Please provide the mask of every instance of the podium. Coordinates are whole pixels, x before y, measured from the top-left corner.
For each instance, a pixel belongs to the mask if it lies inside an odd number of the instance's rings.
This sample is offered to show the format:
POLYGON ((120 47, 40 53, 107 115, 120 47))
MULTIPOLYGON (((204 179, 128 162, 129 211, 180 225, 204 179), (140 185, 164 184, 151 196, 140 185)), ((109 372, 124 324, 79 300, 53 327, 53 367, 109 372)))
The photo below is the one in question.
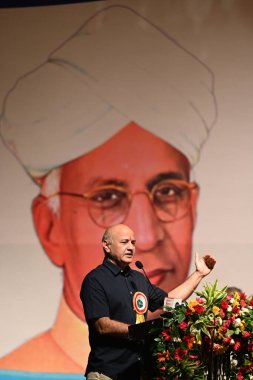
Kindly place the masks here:
POLYGON ((134 341, 138 342, 140 344, 141 366, 141 380, 152 380, 154 377, 155 368, 154 361, 150 347, 153 341, 157 334, 156 333, 155 328, 161 328, 163 325, 163 318, 157 318, 152 320, 141 323, 129 326, 129 338, 134 341))

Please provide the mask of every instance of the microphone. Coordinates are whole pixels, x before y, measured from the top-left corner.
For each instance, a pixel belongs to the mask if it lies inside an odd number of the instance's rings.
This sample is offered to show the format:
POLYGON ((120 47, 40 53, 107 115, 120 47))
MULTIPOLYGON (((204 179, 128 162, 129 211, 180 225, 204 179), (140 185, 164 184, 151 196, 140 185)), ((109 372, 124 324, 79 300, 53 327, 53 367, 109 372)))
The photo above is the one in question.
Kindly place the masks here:
POLYGON ((142 262, 138 261, 136 261, 135 264, 138 269, 143 269, 144 271, 143 266, 142 262))
POLYGON ((143 262, 137 261, 136 260, 135 264, 137 268, 143 271, 144 275, 144 276, 148 282, 153 292, 156 297, 156 299, 159 299, 160 297, 155 287, 151 282, 148 277, 144 269, 144 267, 142 263, 143 262))

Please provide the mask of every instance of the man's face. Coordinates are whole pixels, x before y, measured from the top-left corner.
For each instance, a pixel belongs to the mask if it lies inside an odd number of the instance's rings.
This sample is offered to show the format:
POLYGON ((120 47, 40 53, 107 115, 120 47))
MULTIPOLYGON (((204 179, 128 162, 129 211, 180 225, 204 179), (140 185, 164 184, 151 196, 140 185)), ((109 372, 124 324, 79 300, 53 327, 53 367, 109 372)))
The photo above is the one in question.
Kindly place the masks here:
MULTIPOLYGON (((188 180, 189 172, 189 164, 184 155, 167 143, 141 128, 135 124, 131 123, 98 148, 80 158, 66 164, 62 168, 61 192, 88 193, 95 188, 111 186, 123 188, 128 192, 135 193, 132 198, 131 204, 123 220, 116 222, 125 224, 133 230, 136 238, 135 253, 135 259, 142 262, 150 281, 167 291, 177 286, 186 278, 190 264, 191 254, 192 235, 195 215, 195 206, 197 195, 197 189, 192 191, 190 205, 186 214, 181 218, 172 222, 159 221, 146 191, 150 191, 161 181, 174 178, 188 180)), ((64 295, 70 307, 79 317, 83 319, 83 312, 79 297, 82 280, 87 273, 102 262, 104 255, 101 245, 101 240, 105 227, 97 224, 92 218, 87 206, 87 200, 77 197, 61 196, 61 212, 58 222, 61 233, 61 244, 59 248, 64 268, 64 295)), ((92 214, 98 215, 96 206, 92 214)))
POLYGON ((109 260, 123 269, 125 267, 131 264, 135 251, 135 244, 136 242, 133 231, 125 225, 121 224, 112 227, 110 230, 111 241, 104 241, 103 246, 106 252, 106 254, 109 260))

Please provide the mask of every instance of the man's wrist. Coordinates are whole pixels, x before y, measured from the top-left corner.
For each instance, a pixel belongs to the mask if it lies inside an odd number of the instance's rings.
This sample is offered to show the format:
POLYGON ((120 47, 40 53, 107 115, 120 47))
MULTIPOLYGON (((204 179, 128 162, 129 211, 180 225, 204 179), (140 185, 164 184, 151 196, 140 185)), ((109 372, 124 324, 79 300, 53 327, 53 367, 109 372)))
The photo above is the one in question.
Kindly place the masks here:
POLYGON ((204 273, 197 269, 195 271, 199 277, 203 277, 202 278, 206 276, 208 274, 204 274, 204 273))
POLYGON ((206 275, 207 274, 205 274, 201 272, 197 269, 196 269, 194 273, 194 277, 195 277, 197 282, 195 286, 196 289, 197 286, 206 275))

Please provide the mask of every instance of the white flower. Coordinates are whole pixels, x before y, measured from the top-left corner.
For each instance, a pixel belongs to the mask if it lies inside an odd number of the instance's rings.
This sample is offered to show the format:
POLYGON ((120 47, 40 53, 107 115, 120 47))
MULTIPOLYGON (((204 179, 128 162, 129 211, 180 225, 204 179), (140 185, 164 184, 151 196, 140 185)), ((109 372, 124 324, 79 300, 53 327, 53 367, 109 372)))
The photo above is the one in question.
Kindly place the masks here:
POLYGON ((235 343, 234 339, 231 339, 230 344, 230 345, 234 345, 235 343))
POLYGON ((236 318, 233 324, 235 327, 239 327, 241 324, 241 319, 240 318, 236 318))
POLYGON ((221 326, 222 324, 222 319, 223 318, 219 317, 217 319, 218 324, 221 326))
POLYGON ((228 312, 231 312, 232 310, 232 306, 230 304, 227 309, 228 312))
POLYGON ((182 340, 178 337, 173 337, 173 339, 171 339, 175 342, 181 342, 182 340))
POLYGON ((248 314, 249 312, 248 308, 242 307, 240 313, 241 314, 248 314))

